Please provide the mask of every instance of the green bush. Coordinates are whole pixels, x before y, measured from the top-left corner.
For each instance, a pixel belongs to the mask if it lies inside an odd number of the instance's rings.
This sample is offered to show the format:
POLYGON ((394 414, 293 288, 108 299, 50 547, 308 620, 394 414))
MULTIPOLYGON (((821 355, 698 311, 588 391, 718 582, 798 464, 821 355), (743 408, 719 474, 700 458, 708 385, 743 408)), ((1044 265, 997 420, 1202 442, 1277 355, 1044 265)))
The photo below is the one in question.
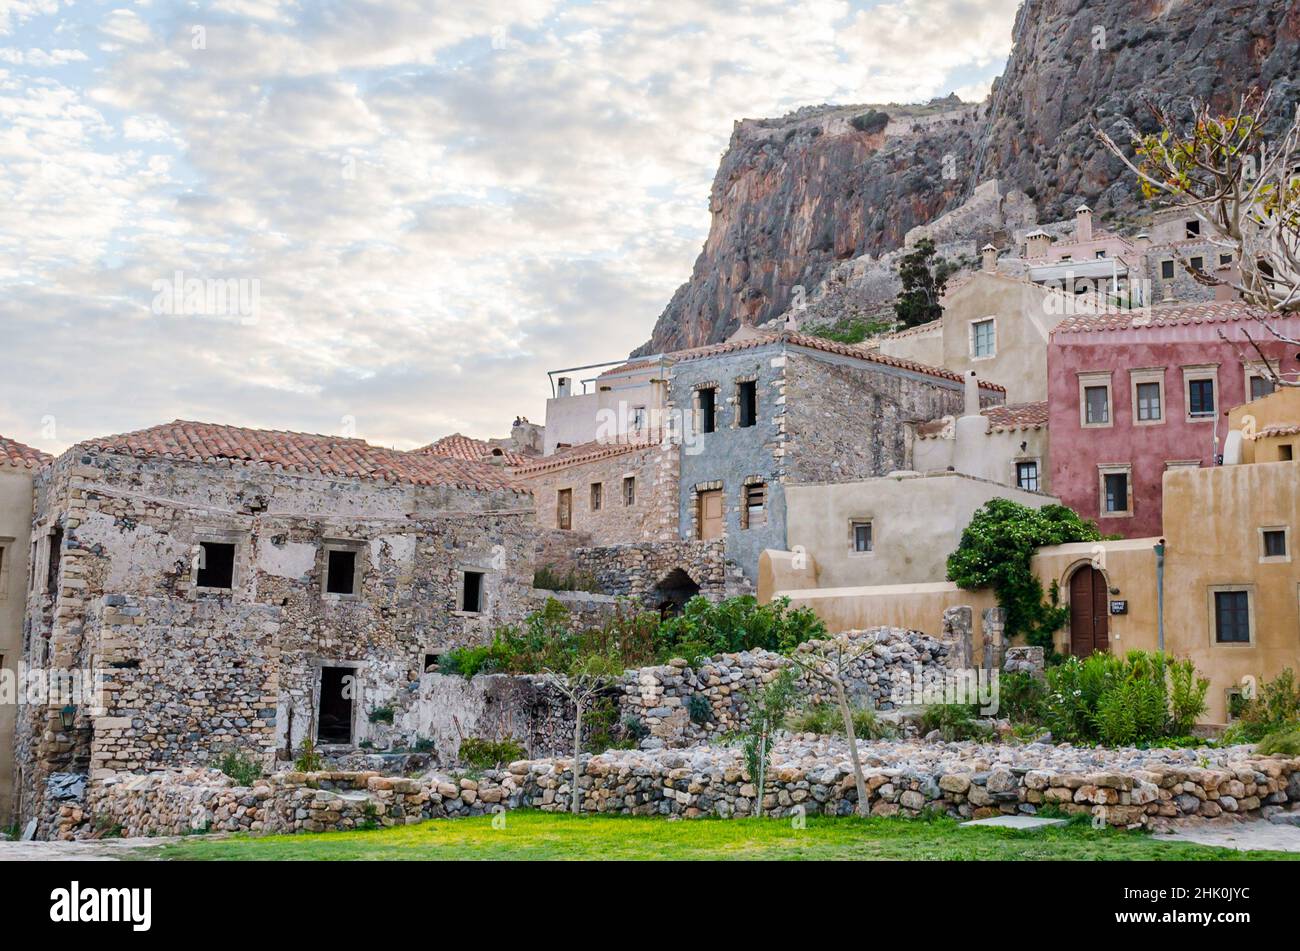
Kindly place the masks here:
POLYGON ((1047 690, 1044 681, 1030 673, 1022 672, 1001 673, 998 678, 998 694, 999 706, 997 715, 1017 723, 1038 723, 1043 719, 1047 690))
POLYGON ((294 769, 298 772, 318 772, 322 770, 324 763, 323 758, 317 750, 314 741, 309 738, 305 738, 300 746, 299 753, 294 762, 294 769))
POLYGON ((493 769, 523 758, 525 754, 524 746, 512 738, 493 740, 469 736, 461 741, 458 757, 462 763, 474 769, 493 769))
POLYGON ((689 696, 686 704, 688 716, 692 723, 701 726, 713 721, 713 713, 711 704, 703 694, 694 693, 689 696))
POLYGON ((368 713, 368 719, 370 723, 375 724, 383 723, 389 725, 393 724, 395 717, 395 709, 390 705, 373 707, 368 713))
POLYGON ((1263 737, 1257 745, 1257 753, 1264 755, 1277 755, 1300 756, 1300 725, 1292 728, 1271 733, 1263 737))
POLYGON ((654 636, 654 653, 660 661, 682 656, 689 660, 720 654, 760 649, 786 653, 802 642, 828 636, 823 622, 808 608, 790 609, 788 598, 777 599, 766 605, 760 605, 753 596, 743 595, 714 603, 701 596, 692 598, 679 616, 669 619, 659 626, 654 636))
POLYGON ((252 786, 255 781, 263 776, 263 768, 257 760, 251 757, 246 757, 240 752, 226 752, 218 763, 218 767, 224 774, 232 779, 240 786, 252 786))
POLYGON ((992 732, 989 726, 976 720, 977 707, 961 704, 933 704, 925 707, 922 714, 920 727, 922 736, 938 730, 944 740, 949 742, 989 738, 992 732))
POLYGON ((1170 689, 1170 700, 1172 709, 1171 730, 1175 735, 1186 735, 1190 733, 1198 717, 1207 710, 1206 695, 1210 684, 1208 679, 1198 676, 1194 663, 1188 658, 1169 663, 1170 689))
POLYGON ((1225 733, 1225 741, 1232 743, 1257 743, 1270 734, 1287 731, 1300 725, 1300 690, 1297 686, 1295 672, 1287 667, 1275 678, 1262 686, 1254 699, 1238 701, 1233 712, 1237 720, 1225 733))
MULTIPOLYGON (((822 735, 845 735, 843 719, 838 704, 830 702, 822 702, 808 707, 791 716, 787 721, 787 729, 799 733, 812 733, 822 735)), ((875 740, 893 737, 894 732, 891 726, 878 718, 874 710, 864 707, 853 707, 852 714, 854 731, 856 738, 875 740)))

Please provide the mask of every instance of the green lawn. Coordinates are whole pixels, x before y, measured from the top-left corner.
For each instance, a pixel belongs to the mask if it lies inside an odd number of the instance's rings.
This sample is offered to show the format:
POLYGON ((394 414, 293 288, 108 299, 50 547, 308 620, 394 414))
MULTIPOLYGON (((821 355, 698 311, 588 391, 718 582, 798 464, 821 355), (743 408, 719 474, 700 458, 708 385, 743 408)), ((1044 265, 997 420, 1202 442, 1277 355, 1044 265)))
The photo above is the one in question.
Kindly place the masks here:
POLYGON ((871 859, 1012 860, 1185 860, 1300 859, 1300 854, 1237 851, 1164 841, 1142 833, 1092 829, 1086 821, 1033 832, 984 828, 964 829, 947 817, 928 820, 809 817, 805 829, 795 829, 789 819, 706 819, 671 821, 662 818, 587 816, 521 811, 505 814, 505 828, 494 828, 490 817, 441 820, 383 830, 282 836, 213 838, 197 836, 161 848, 161 858, 192 860, 523 860, 596 859, 608 860, 797 859, 861 860, 871 859))

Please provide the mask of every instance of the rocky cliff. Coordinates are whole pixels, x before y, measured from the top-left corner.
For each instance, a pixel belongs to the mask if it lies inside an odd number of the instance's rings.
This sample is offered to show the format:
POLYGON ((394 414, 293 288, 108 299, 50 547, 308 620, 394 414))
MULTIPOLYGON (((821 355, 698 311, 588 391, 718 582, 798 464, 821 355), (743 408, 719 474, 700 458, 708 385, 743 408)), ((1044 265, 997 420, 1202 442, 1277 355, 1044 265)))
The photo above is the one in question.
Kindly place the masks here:
POLYGON ((1144 101, 1196 96, 1226 107, 1246 88, 1260 84, 1293 105, 1300 97, 1300 2, 1285 0, 1030 0, 1021 7, 1013 28, 1015 47, 987 102, 968 106, 950 97, 921 106, 812 106, 779 119, 738 121, 711 189, 711 231, 688 281, 674 294, 640 353, 658 352, 723 340, 742 321, 760 323, 784 313, 797 293, 816 296, 824 278, 842 272, 845 261, 898 249, 908 231, 962 205, 980 182, 997 178, 1005 190, 1020 189, 1036 202, 1043 221, 1064 217, 1079 201, 1088 201, 1105 221, 1140 213, 1132 183, 1091 134, 1094 121, 1112 130, 1123 119, 1146 122, 1144 101))

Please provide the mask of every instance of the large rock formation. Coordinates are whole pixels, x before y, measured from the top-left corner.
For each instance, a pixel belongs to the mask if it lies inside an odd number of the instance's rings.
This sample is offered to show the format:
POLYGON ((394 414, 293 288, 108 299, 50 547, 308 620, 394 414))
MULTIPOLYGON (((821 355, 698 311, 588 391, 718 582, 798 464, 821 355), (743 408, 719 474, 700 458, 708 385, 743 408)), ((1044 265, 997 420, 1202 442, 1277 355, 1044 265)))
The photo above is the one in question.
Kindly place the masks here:
POLYGON ((976 107, 951 98, 920 106, 812 106, 779 119, 738 121, 711 190, 711 230, 689 280, 674 294, 640 353, 670 350, 722 340, 742 321, 761 323, 784 312, 801 287, 810 298, 838 263, 899 248, 909 230, 963 204, 981 181, 999 179, 1004 190, 1020 189, 1037 202, 1044 221, 1063 217, 1080 201, 1087 200, 1103 219, 1130 218, 1140 212, 1132 183, 1092 135, 1093 122, 1115 129, 1121 119, 1147 122, 1144 100, 1196 96, 1225 107, 1251 85, 1267 86, 1292 107, 1300 95, 1300 4, 1287 0, 1036 0, 1021 7, 1014 25, 1015 48, 988 101, 976 107))

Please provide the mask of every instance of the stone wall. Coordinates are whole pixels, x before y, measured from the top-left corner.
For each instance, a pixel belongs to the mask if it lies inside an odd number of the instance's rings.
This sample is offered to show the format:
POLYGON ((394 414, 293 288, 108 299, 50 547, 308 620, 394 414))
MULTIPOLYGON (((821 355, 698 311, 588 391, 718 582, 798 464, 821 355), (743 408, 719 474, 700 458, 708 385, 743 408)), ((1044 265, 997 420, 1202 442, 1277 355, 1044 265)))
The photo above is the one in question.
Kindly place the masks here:
POLYGON ((630 598, 650 609, 657 610, 673 599, 670 595, 686 582, 698 589, 698 593, 713 600, 752 592, 752 587, 739 568, 728 559, 724 540, 698 541, 680 539, 666 542, 648 542, 577 549, 574 562, 583 570, 593 575, 601 591, 612 596, 630 598))
MULTIPOLYGON (((923 744, 860 743, 872 815, 914 817, 933 811, 963 818, 1036 813, 1049 806, 1055 812, 1092 814, 1096 820, 1118 827, 1157 827, 1182 818, 1230 815, 1253 818, 1300 816, 1300 758, 1258 757, 1250 747, 1209 750, 1080 750, 1033 745, 1020 747, 964 743, 923 744)), ((490 814, 518 808, 567 811, 573 778, 571 757, 516 762, 475 779, 434 774, 419 778, 385 777, 372 772, 281 773, 244 788, 212 770, 166 771, 143 776, 120 775, 94 782, 80 801, 64 802, 47 831, 56 838, 182 834, 196 830, 270 832, 324 831, 407 824, 425 819, 490 814)), ((703 746, 684 750, 612 751, 584 760, 580 782, 582 810, 592 813, 728 818, 753 815, 760 792, 746 771, 739 747, 703 746)), ((801 814, 849 815, 856 809, 857 795, 845 744, 825 737, 785 736, 776 743, 762 796, 765 813, 778 816, 801 814)))

